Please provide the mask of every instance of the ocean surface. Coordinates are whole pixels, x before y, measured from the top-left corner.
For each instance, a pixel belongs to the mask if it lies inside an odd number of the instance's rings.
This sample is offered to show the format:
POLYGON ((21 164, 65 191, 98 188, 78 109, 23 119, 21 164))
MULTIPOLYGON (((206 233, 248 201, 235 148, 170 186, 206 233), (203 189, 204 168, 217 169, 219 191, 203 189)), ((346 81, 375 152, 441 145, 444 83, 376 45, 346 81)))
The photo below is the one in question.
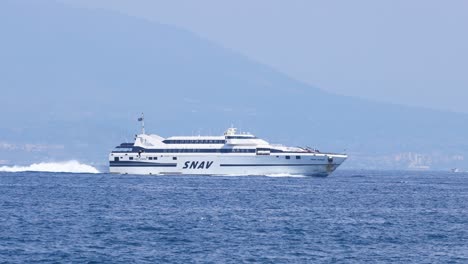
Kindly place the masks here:
POLYGON ((250 262, 275 263, 468 263, 468 173, 408 172, 338 171, 328 178, 288 177, 251 177, 149 176, 32 172, 0 172, 0 263, 135 263, 229 263, 250 262))

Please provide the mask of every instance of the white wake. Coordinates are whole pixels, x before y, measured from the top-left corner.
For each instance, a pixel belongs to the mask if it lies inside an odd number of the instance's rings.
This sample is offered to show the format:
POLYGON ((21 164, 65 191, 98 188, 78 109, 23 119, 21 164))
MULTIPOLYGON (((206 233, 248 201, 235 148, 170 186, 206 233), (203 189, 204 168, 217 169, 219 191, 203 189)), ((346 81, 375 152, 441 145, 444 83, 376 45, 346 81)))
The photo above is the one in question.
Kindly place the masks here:
POLYGON ((75 160, 59 162, 47 162, 35 163, 28 166, 4 166, 0 167, 0 172, 22 172, 27 171, 48 172, 56 172, 79 173, 99 173, 99 171, 94 167, 86 164, 82 164, 75 160))
POLYGON ((284 177, 299 178, 303 178, 307 177, 303 175, 289 174, 268 174, 263 176, 270 177, 284 177))

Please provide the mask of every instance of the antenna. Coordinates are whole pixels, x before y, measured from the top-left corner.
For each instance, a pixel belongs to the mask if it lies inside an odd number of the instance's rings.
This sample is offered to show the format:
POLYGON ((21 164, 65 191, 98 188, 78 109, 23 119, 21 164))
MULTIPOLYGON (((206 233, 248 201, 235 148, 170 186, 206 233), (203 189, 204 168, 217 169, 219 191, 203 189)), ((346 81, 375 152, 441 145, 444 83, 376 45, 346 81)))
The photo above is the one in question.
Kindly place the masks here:
POLYGON ((138 118, 138 121, 142 123, 141 124, 142 134, 145 134, 145 130, 144 119, 144 113, 142 113, 140 118, 138 118))

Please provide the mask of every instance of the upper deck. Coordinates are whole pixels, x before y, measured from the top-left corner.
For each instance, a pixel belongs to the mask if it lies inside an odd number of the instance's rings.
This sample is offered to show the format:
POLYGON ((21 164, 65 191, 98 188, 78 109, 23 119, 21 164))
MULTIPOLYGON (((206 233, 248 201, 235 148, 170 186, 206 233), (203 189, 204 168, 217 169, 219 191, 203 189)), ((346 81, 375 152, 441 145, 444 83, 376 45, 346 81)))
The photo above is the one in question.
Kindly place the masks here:
POLYGON ((268 155, 271 153, 289 153, 312 154, 323 154, 315 150, 309 148, 295 147, 290 147, 279 145, 273 145, 264 140, 257 137, 249 133, 237 133, 236 128, 230 128, 221 136, 176 136, 165 138, 155 135, 141 134, 136 136, 134 143, 123 143, 115 148, 119 149, 112 152, 115 153, 130 152, 173 153, 242 153, 246 154, 250 153, 255 155, 268 155))

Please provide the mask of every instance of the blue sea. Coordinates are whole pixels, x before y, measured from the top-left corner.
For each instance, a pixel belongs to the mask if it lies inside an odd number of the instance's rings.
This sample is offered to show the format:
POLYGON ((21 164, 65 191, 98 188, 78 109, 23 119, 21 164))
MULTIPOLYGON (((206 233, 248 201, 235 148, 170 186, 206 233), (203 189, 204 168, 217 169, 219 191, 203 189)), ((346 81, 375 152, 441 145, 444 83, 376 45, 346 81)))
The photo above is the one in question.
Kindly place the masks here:
POLYGON ((338 171, 327 178, 304 177, 251 177, 149 176, 31 172, 0 173, 0 262, 11 263, 233 263, 246 262, 279 263, 468 263, 468 173, 412 172, 338 171))

